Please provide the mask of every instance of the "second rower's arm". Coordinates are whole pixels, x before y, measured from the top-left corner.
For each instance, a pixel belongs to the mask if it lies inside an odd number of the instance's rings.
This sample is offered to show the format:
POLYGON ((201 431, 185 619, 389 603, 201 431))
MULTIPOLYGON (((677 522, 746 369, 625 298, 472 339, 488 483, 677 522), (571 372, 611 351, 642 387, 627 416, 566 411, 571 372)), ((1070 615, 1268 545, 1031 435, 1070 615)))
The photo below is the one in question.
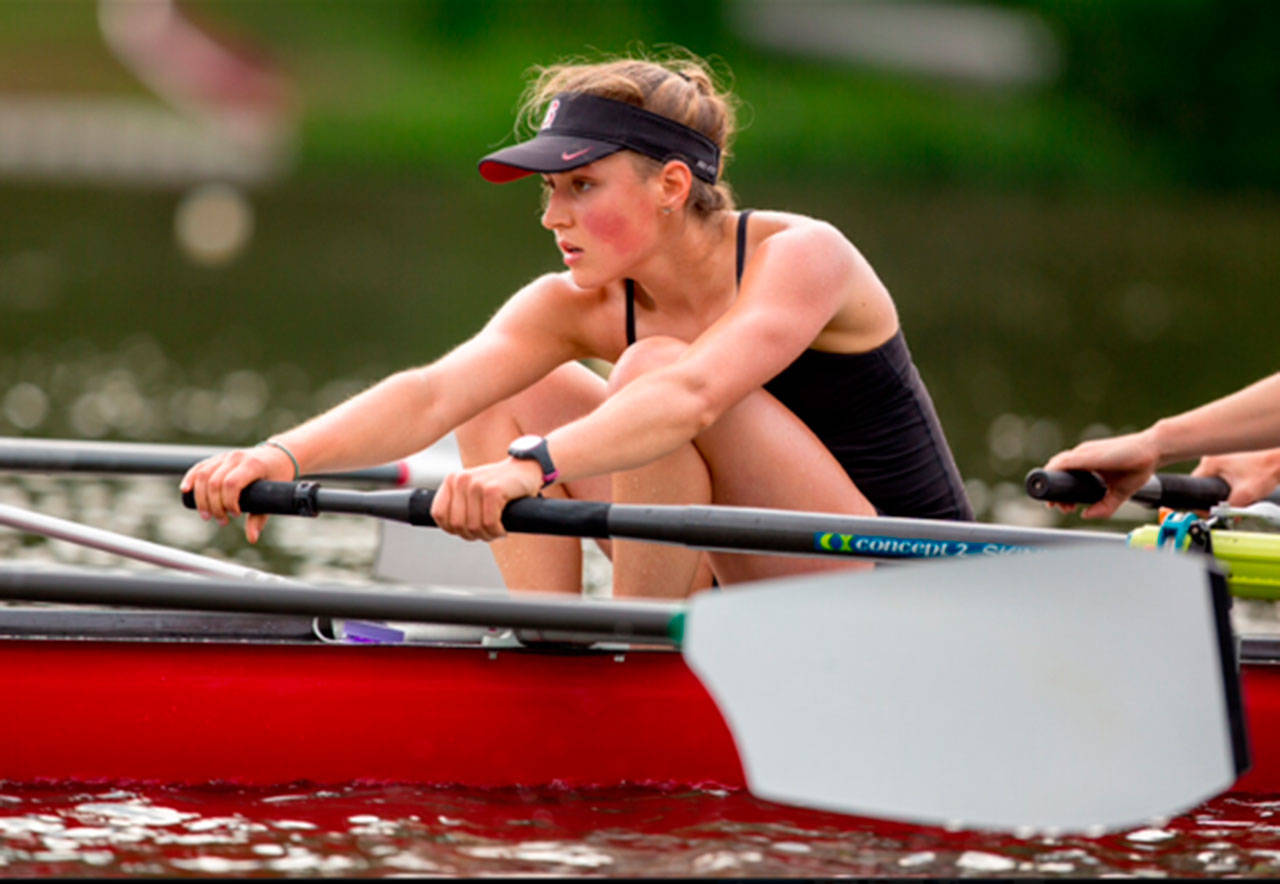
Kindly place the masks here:
POLYGON ((1148 430, 1162 465, 1188 459, 1200 455, 1211 455, 1273 447, 1280 442, 1280 373, 1262 379, 1243 389, 1217 400, 1176 416, 1159 420, 1148 430))
MULTIPOLYGON (((1175 416, 1159 420, 1145 430, 1109 438, 1089 440, 1052 457, 1045 466, 1051 470, 1089 469, 1100 474, 1108 486, 1103 499, 1082 510, 1086 518, 1108 517, 1162 466, 1200 456, 1269 448, 1280 442, 1280 374, 1275 374, 1220 399, 1175 416)), ((1232 486, 1231 503, 1241 504, 1269 491, 1267 471, 1280 477, 1280 470, 1265 453, 1244 461, 1207 458, 1194 473, 1198 475, 1222 475, 1232 486), (1250 483, 1241 485, 1242 471, 1250 474, 1250 483)), ((1058 507, 1069 511, 1075 506, 1063 504, 1058 507)))

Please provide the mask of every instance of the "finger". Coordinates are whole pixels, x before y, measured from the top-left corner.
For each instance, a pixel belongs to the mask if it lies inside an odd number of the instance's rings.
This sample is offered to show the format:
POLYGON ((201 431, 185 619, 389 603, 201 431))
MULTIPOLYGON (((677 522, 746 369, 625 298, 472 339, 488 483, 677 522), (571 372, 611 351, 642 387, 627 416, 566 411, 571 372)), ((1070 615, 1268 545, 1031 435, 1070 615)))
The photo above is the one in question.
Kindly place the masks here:
POLYGON ((449 518, 451 508, 452 484, 450 477, 446 476, 444 480, 437 489, 434 495, 430 512, 436 526, 447 533, 452 533, 449 518))
POLYGON ((207 479, 203 473, 198 473, 193 476, 192 483, 190 490, 193 495, 195 500, 196 510, 202 519, 207 520, 210 518, 208 503, 207 479))
POLYGON ((482 502, 482 519, 486 541, 492 541, 506 536, 506 530, 502 523, 502 515, 506 502, 505 496, 496 489, 485 495, 482 502))
POLYGON ((207 507, 205 500, 205 484, 203 480, 203 472, 198 467, 193 467, 184 478, 180 487, 184 493, 190 492, 193 496, 196 510, 202 518, 208 518, 207 507))
POLYGON ((214 519, 225 524, 225 509, 222 503, 222 486, 225 476, 225 470, 220 466, 215 466, 205 480, 205 493, 206 507, 209 517, 214 519))
POLYGON ((1236 483, 1231 485, 1231 491, 1226 501, 1230 506, 1241 507, 1249 506, 1264 497, 1270 489, 1255 480, 1243 479, 1236 483))
POLYGON ((478 483, 470 480, 464 475, 459 478, 460 492, 458 497, 462 510, 459 514, 458 518, 461 529, 461 536, 468 540, 475 540, 483 537, 482 515, 483 511, 483 490, 478 483))
POLYGON ((447 526, 447 531, 457 536, 468 539, 466 520, 467 507, 466 502, 466 491, 461 486, 460 474, 454 474, 449 482, 450 492, 447 502, 447 508, 444 513, 444 521, 447 526))
POLYGON ((227 524, 231 513, 238 510, 238 491, 230 483, 232 475, 237 468, 243 456, 240 452, 233 452, 225 457, 217 464, 208 481, 210 514, 223 525, 227 524))
POLYGON ((1069 468, 1066 464, 1070 463, 1070 451, 1064 451, 1055 455, 1046 462, 1043 469, 1050 471, 1064 470, 1069 468))
POLYGON ((1082 517, 1087 519, 1100 518, 1109 518, 1127 498, 1127 496, 1117 492, 1114 488, 1110 488, 1101 500, 1085 509, 1082 513, 1082 517))
POLYGON ((223 524, 227 524, 232 518, 240 515, 239 506, 239 494, 241 485, 237 483, 237 478, 241 471, 239 466, 228 466, 222 470, 219 501, 223 516, 223 524))
POLYGON ((269 516, 265 514, 253 514, 248 517, 246 521, 245 528, 246 537, 250 543, 256 543, 259 539, 267 521, 269 516))
POLYGON ((194 496, 197 510, 203 519, 210 518, 208 479, 222 459, 222 454, 205 459, 192 466, 184 476, 180 486, 184 493, 190 491, 194 496))
POLYGON ((488 498, 494 492, 483 483, 474 483, 469 490, 468 513, 471 532, 471 539, 484 540, 489 540, 488 510, 489 506, 488 498))
POLYGON ((1207 457, 1201 459, 1193 470, 1190 475, 1194 477, 1202 477, 1219 475, 1211 459, 1207 457))
POLYGON ((223 488, 224 505, 227 512, 232 516, 238 516, 242 515, 239 499, 241 493, 246 486, 254 481, 265 477, 266 470, 260 462, 246 460, 230 470, 226 475, 223 488))

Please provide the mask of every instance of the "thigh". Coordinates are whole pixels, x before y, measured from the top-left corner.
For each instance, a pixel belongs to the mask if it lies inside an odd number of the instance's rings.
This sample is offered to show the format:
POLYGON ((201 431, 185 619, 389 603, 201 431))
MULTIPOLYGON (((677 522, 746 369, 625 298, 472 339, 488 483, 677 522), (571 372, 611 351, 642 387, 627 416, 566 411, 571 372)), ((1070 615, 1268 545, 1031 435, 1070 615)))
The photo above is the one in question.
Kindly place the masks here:
MULTIPOLYGON (((821 440, 798 417, 767 391, 760 389, 752 392, 694 440, 711 472, 713 502, 719 504, 874 516, 876 511, 821 440)), ((830 558, 711 553, 711 564, 720 582, 727 583, 830 570, 869 567, 869 563, 830 558)))
MULTIPOLYGON (((514 438, 525 434, 546 435, 556 428, 586 415, 602 404, 607 395, 606 381, 589 368, 575 361, 562 365, 528 388, 491 407, 456 430, 464 467, 470 467, 499 460, 506 456, 507 447, 514 438)), ((610 498, 610 477, 596 476, 554 486, 546 491, 546 495, 605 501, 610 498)))

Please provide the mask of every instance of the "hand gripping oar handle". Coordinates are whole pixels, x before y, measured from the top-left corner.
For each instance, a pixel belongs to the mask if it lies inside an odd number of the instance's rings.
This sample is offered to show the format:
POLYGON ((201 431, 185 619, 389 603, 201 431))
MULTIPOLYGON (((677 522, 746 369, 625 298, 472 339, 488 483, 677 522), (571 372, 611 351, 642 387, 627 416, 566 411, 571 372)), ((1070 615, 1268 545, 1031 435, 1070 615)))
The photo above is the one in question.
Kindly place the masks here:
MULTIPOLYGON (((1231 490, 1228 483, 1218 477, 1197 477, 1162 473, 1156 475, 1131 496, 1133 500, 1149 506, 1188 510, 1206 510, 1227 498, 1231 490)), ((1097 474, 1085 470, 1053 471, 1034 469, 1026 475, 1026 488, 1028 495, 1035 499, 1051 502, 1090 504, 1100 501, 1106 493, 1106 485, 1097 474)))
MULTIPOLYGON (((373 491, 355 491, 322 487, 314 482, 285 482, 258 480, 242 489, 239 500, 242 512, 256 514, 275 514, 313 517, 322 512, 368 515, 425 527, 436 526, 430 512, 435 492, 431 489, 373 491)), ((604 538, 611 536, 608 523, 609 503, 537 498, 523 498, 509 502, 503 512, 502 521, 507 531, 581 537, 604 538)), ((182 501, 189 509, 195 506, 193 492, 184 492, 182 501)))

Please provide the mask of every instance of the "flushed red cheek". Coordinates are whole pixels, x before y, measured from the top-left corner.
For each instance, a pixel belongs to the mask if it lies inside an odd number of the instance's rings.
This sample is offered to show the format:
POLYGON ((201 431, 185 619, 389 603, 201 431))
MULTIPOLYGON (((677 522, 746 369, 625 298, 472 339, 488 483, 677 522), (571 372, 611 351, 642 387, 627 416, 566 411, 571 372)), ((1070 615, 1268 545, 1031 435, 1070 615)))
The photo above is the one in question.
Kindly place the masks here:
POLYGON ((610 247, 613 251, 625 253, 635 248, 639 240, 635 226, 625 214, 606 211, 590 212, 582 218, 583 227, 595 240, 610 247))

